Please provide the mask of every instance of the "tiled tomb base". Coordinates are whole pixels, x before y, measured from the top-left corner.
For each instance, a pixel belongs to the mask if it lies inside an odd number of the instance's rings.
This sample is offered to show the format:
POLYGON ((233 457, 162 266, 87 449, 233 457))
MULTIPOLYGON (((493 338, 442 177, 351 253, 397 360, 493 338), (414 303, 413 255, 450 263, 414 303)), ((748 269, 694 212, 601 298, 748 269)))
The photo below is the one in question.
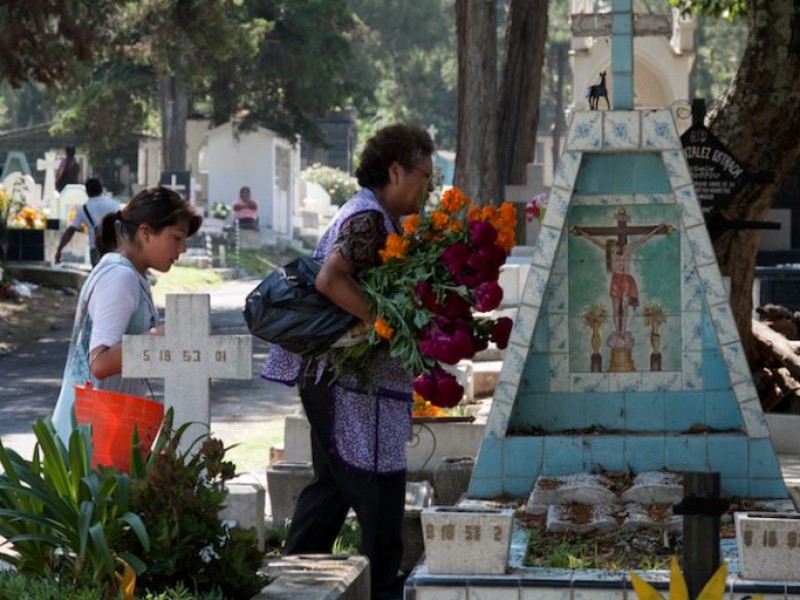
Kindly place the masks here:
MULTIPOLYGON (((515 519, 506 575, 431 574, 425 563, 425 556, 406 579, 404 600, 636 600, 628 570, 572 569, 523 566, 526 550, 526 532, 515 519)), ((721 539, 721 556, 728 565, 728 574, 726 600, 745 600, 745 596, 759 594, 764 596, 764 600, 800 600, 800 571, 796 581, 752 581, 742 578, 736 538, 721 539)), ((668 484, 669 474, 647 473, 638 478, 626 490, 617 490, 619 500, 627 510, 631 509, 631 496, 644 495, 639 499, 663 500, 662 494, 669 496, 675 493, 668 484)), ((564 478, 563 490, 587 500, 591 490, 604 488, 604 478, 591 475, 564 478)), ((549 510, 561 505, 552 485, 540 485, 532 492, 525 510, 530 514, 544 506, 549 510)), ((666 597, 668 593, 669 575, 668 570, 648 571, 635 572, 666 597)), ((789 502, 765 499, 754 503, 758 508, 769 513, 796 513, 789 502)), ((496 506, 491 502, 465 499, 459 506, 496 506)), ((606 504, 586 505, 590 507, 603 508, 606 504)), ((597 499, 608 500, 601 494, 596 494, 597 499)), ((668 523, 668 529, 674 530, 674 524, 668 523)), ((636 518, 635 510, 630 516, 636 518)), ((639 523, 640 528, 647 523, 639 523)))
MULTIPOLYGON (((406 580, 403 600, 636 600, 628 571, 579 570, 532 567, 521 567, 525 551, 525 535, 518 529, 513 538, 508 574, 487 576, 429 574, 423 562, 415 568, 406 580)), ((759 594, 766 600, 800 600, 800 581, 781 582, 749 581, 741 577, 735 538, 721 541, 722 556, 727 563, 729 572, 725 600, 743 600, 747 597, 759 594)), ((668 597, 669 571, 637 571, 635 572, 662 594, 668 597)))

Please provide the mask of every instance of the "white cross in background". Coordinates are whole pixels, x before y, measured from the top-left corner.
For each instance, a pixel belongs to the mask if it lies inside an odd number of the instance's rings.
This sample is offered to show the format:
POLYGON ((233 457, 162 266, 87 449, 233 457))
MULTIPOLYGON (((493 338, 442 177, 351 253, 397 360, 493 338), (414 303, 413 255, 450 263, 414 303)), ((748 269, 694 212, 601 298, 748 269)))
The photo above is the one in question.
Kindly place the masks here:
POLYGON ((165 409, 174 408, 174 429, 185 423, 193 423, 181 438, 181 450, 185 452, 198 437, 209 433, 210 419, 210 378, 247 379, 252 378, 252 335, 211 335, 210 298, 208 294, 168 294, 166 300, 164 335, 124 335, 123 341, 122 377, 160 378, 165 380, 164 391, 165 409))
POLYGON ((51 203, 55 196, 56 191, 55 182, 55 173, 59 163, 56 152, 46 151, 43 159, 37 159, 36 166, 37 170, 41 171, 45 171, 44 184, 43 183, 42 199, 45 205, 52 209, 51 203))
POLYGON ((173 173, 170 180, 170 184, 163 184, 160 186, 180 193, 185 196, 186 186, 178 183, 177 180, 177 176, 173 173))

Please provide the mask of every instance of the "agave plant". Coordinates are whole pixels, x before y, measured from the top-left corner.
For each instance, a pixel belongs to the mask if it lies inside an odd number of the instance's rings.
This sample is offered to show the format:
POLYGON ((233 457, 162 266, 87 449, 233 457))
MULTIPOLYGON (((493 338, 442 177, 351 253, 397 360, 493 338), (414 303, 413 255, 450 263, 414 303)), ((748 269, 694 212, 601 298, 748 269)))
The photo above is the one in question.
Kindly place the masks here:
POLYGON ((90 465, 91 445, 90 429, 86 426, 78 426, 69 437, 69 448, 65 447, 49 420, 38 419, 32 426, 37 442, 30 462, 0 443, 0 462, 5 472, 0 475, 0 533, 14 548, 0 552, 0 557, 22 573, 43 575, 56 573, 79 584, 105 585, 109 594, 115 594, 119 582, 130 588, 131 569, 138 573, 144 569, 144 562, 131 552, 114 553, 112 543, 128 530, 137 537, 145 550, 150 547, 148 535, 141 518, 130 510, 131 481, 129 476, 114 469, 93 470, 90 465), (124 583, 115 570, 121 562, 126 573, 124 583))

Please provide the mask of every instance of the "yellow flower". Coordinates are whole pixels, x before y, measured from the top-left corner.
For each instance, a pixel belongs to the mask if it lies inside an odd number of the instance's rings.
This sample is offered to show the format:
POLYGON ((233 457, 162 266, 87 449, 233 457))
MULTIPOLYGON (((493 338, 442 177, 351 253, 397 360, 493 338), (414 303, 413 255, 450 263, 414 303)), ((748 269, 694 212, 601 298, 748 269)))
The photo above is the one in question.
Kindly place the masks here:
POLYGON ((421 217, 418 213, 408 216, 403 222, 403 231, 405 236, 410 236, 414 234, 418 229, 421 221, 421 217))
POLYGON ((390 259, 405 260, 405 253, 410 243, 398 234, 392 233, 387 236, 385 248, 379 252, 381 259, 385 265, 390 259))
POLYGON ((391 339, 394 334, 394 329, 388 325, 386 321, 382 319, 377 319, 374 324, 374 329, 379 337, 387 340, 391 339))
POLYGON ((462 191, 458 188, 451 188, 443 192, 440 204, 442 209, 452 214, 453 213, 457 212, 470 203, 462 191))
MULTIPOLYGON (((696 600, 722 600, 725 590, 727 571, 727 564, 723 562, 705 585, 696 600)), ((686 583, 674 554, 671 558, 670 573, 669 600, 690 600, 686 583)), ((655 589, 634 573, 630 572, 631 581, 639 600, 666 600, 655 589)), ((761 600, 762 596, 753 596, 753 600, 761 600)))

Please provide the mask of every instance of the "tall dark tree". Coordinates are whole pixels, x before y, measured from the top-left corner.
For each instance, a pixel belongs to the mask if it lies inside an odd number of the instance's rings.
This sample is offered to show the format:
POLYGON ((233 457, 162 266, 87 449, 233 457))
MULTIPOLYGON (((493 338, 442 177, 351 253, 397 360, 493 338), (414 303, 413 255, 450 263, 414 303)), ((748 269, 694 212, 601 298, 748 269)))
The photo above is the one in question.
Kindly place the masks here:
POLYGON ((497 148, 497 106, 496 13, 495 0, 456 0, 456 23, 458 46, 458 129, 457 153, 453 183, 476 202, 492 203, 496 197, 498 189, 497 148))
POLYGON ((723 97, 707 120, 709 128, 751 173, 769 172, 774 176, 769 183, 749 182, 723 206, 708 225, 722 274, 731 277, 730 300, 739 332, 752 365, 755 357, 751 326, 752 294, 757 254, 761 233, 758 229, 742 229, 728 226, 731 221, 763 221, 781 184, 800 158, 800 109, 800 2, 794 0, 681 0, 683 6, 698 9, 745 9, 748 26, 747 43, 739 69, 723 97))
POLYGON ((504 184, 525 184, 526 166, 534 159, 539 112, 539 99, 541 95, 542 73, 548 27, 548 0, 510 2, 506 24, 504 66, 498 113, 499 136, 498 149, 499 184, 498 197, 503 197, 504 184))

